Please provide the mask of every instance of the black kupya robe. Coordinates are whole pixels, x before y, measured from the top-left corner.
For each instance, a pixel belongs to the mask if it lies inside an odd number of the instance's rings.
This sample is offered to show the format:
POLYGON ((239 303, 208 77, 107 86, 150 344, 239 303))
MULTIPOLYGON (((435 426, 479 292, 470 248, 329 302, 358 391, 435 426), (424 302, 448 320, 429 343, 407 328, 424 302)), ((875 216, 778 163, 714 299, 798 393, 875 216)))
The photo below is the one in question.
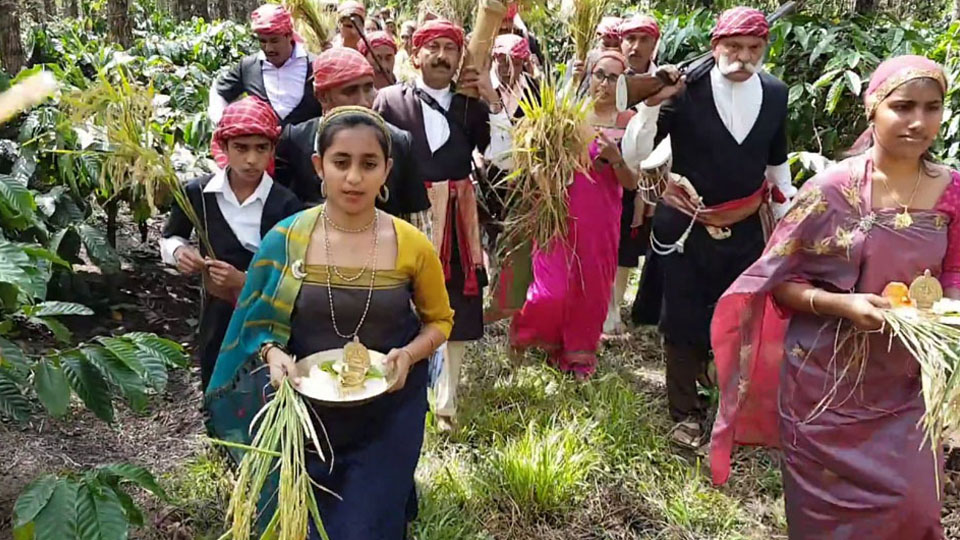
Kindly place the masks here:
MULTIPOLYGON (((262 62, 266 62, 254 54, 245 57, 217 80, 216 90, 227 102, 232 102, 245 94, 256 96, 269 104, 270 100, 267 93, 262 74, 262 62)), ((307 53, 307 76, 304 83, 303 95, 299 104, 284 118, 280 120, 280 125, 297 124, 322 115, 322 108, 315 96, 313 90, 314 75, 313 70, 314 55, 307 53)))
MULTIPOLYGON (((706 75, 688 86, 684 94, 662 107, 658 123, 657 143, 670 134, 673 156, 672 172, 688 178, 708 207, 750 196, 757 191, 765 180, 767 165, 781 165, 787 158, 786 124, 788 87, 768 73, 760 72, 763 100, 759 115, 748 136, 739 144, 723 123, 714 101, 710 76, 706 75)), ((765 244, 760 217, 755 214, 730 227, 731 237, 721 240, 713 239, 702 224, 696 224, 685 244, 683 253, 649 257, 633 314, 634 322, 653 323, 652 316, 658 315, 660 328, 667 344, 710 349, 710 323, 716 302, 733 281, 760 256, 765 244), (651 308, 658 308, 659 313, 650 313, 651 308)), ((665 204, 658 204, 653 219, 653 235, 662 243, 671 244, 679 238, 692 219, 665 204)))
MULTIPOLYGON (((479 100, 455 93, 446 116, 450 127, 450 138, 435 152, 431 152, 425 131, 422 108, 429 106, 420 100, 413 85, 396 85, 380 90, 373 107, 388 122, 412 134, 412 154, 418 165, 421 180, 426 183, 466 179, 473 174, 473 150, 478 150, 482 153, 490 143, 489 108, 479 100)), ((463 248, 455 240, 452 244, 453 251, 450 262, 450 275, 446 283, 451 305, 455 312, 454 326, 449 341, 466 341, 480 339, 483 334, 483 289, 487 284, 487 277, 482 269, 478 269, 479 295, 464 295, 465 274, 461 264, 459 250, 463 248)), ((458 239, 456 218, 451 220, 453 228, 451 238, 458 239)), ((477 193, 478 202, 483 198, 483 193, 477 193)))
MULTIPOLYGON (((321 118, 313 118, 299 124, 285 126, 277 145, 276 169, 274 179, 291 190, 304 204, 313 205, 322 202, 320 180, 316 173, 312 160, 315 148, 315 140, 321 118)), ((377 198, 376 204, 381 210, 398 217, 404 217, 429 209, 430 205, 425 188, 419 173, 416 159, 411 150, 412 141, 409 133, 392 125, 388 124, 391 135, 391 155, 394 163, 386 182, 390 195, 386 203, 377 198)))
MULTIPOLYGON (((217 259, 227 262, 241 271, 246 271, 254 255, 240 243, 222 214, 216 199, 216 193, 203 193, 204 188, 215 175, 210 174, 193 180, 187 184, 186 189, 189 200, 198 216, 205 222, 208 236, 217 259)), ((202 302, 202 309, 196 343, 196 350, 200 365, 202 389, 207 387, 234 309, 232 303, 205 293, 202 302)), ((261 238, 280 221, 302 209, 303 205, 290 191, 275 182, 263 206, 260 229, 261 238)), ((163 238, 178 236, 189 239, 193 230, 193 225, 180 208, 174 204, 163 231, 163 238)), ((205 249, 201 246, 201 255, 207 256, 205 249)))

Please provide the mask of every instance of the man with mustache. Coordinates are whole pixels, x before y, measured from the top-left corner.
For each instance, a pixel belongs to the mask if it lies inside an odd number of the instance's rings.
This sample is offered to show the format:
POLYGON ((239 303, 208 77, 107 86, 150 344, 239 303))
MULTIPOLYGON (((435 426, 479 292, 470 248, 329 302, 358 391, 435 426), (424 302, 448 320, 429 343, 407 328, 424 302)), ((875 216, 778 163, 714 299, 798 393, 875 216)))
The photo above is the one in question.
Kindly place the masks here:
POLYGON ((478 150, 503 169, 511 168, 509 161, 510 140, 508 119, 497 92, 493 89, 488 70, 483 74, 470 67, 462 69, 457 85, 459 90, 474 89, 481 98, 477 99, 453 91, 452 84, 464 50, 464 31, 448 20, 435 19, 423 24, 413 35, 414 63, 422 72, 415 84, 391 86, 380 91, 373 106, 387 121, 413 134, 413 151, 430 198, 432 222, 429 232, 444 264, 451 305, 457 314, 439 383, 436 415, 442 428, 450 430, 455 415, 456 389, 466 341, 479 339, 483 333, 483 289, 488 283, 485 275, 478 217, 477 196, 473 184, 473 153, 478 150))
POLYGON ((243 58, 239 64, 215 81, 210 91, 208 114, 214 124, 218 123, 227 105, 244 94, 255 96, 271 106, 283 125, 298 123, 321 115, 322 111, 310 88, 312 75, 311 63, 315 58, 306 51, 293 29, 292 18, 287 9, 277 4, 267 4, 260 7, 251 14, 251 28, 258 38, 261 48, 260 53, 243 58))
MULTIPOLYGON (((321 53, 314 63, 313 92, 326 111, 341 106, 359 106, 371 108, 376 94, 373 69, 367 60, 357 51, 349 48, 334 48, 321 53)), ((321 181, 316 174, 312 159, 317 131, 322 118, 313 118, 303 123, 285 127, 277 146, 276 182, 288 187, 306 204, 317 204, 323 200, 321 181)), ((391 214, 412 221, 421 222, 413 217, 429 209, 426 189, 418 172, 415 157, 411 151, 411 134, 388 124, 392 140, 392 154, 394 163, 386 182, 386 197, 377 201, 377 207, 391 214)))
POLYGON ((624 148, 628 163, 648 154, 655 142, 670 135, 673 156, 672 179, 655 211, 651 241, 662 283, 661 298, 640 298, 640 302, 663 300, 659 320, 667 358, 667 389, 670 414, 678 424, 672 434, 673 442, 695 447, 703 442, 707 403, 698 393, 698 383, 714 386, 711 367, 710 324, 716 302, 729 285, 762 254, 766 230, 774 223, 767 204, 773 201, 780 210, 794 193, 787 159, 786 124, 788 86, 761 69, 770 30, 764 14, 752 8, 738 7, 722 13, 712 33, 712 49, 716 64, 708 74, 686 85, 682 79, 647 100, 637 115, 643 119, 630 127, 625 138, 635 142, 624 148))

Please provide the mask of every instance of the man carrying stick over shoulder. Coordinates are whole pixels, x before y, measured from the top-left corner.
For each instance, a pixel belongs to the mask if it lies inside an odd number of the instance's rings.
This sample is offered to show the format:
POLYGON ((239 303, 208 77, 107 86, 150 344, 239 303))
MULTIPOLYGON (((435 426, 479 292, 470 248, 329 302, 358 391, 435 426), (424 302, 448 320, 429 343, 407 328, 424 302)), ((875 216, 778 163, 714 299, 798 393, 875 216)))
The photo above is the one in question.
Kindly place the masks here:
POLYGON ((396 85, 381 90, 373 106, 385 120, 413 134, 413 150, 431 202, 431 235, 445 268, 446 284, 455 313, 455 322, 438 386, 437 413, 442 429, 452 428, 456 407, 456 389, 466 341, 479 339, 483 333, 483 288, 487 285, 478 217, 477 196, 473 184, 473 152, 478 150, 503 169, 512 168, 507 161, 511 145, 508 119, 497 92, 493 89, 488 71, 481 73, 469 66, 461 70, 458 86, 459 90, 475 89, 480 99, 453 92, 452 84, 464 50, 463 29, 448 20, 436 19, 426 23, 414 33, 415 64, 421 71, 421 76, 413 85, 396 85))

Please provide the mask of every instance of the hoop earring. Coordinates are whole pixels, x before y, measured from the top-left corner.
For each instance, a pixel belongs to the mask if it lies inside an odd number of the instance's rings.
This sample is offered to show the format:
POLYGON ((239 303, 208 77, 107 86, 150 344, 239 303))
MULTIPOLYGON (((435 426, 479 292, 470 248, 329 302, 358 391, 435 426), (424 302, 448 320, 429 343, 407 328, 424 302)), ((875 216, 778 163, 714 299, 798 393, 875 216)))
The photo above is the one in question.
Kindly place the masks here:
POLYGON ((385 184, 383 184, 378 194, 377 198, 383 203, 388 202, 390 197, 390 192, 389 187, 385 184))
POLYGON ((321 197, 325 200, 327 197, 325 182, 321 179, 320 187, 320 191, 321 197))

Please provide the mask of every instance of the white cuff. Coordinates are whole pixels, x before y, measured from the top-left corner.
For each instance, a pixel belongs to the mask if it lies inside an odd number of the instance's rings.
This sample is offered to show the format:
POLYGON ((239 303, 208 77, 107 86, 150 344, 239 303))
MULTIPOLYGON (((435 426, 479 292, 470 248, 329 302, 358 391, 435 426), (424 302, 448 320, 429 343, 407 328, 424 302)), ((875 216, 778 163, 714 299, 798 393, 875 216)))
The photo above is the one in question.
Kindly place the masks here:
POLYGON ((188 241, 182 237, 178 236, 172 236, 167 238, 161 238, 159 242, 162 261, 166 264, 173 266, 178 264, 174 255, 177 249, 185 245, 189 245, 188 241))

